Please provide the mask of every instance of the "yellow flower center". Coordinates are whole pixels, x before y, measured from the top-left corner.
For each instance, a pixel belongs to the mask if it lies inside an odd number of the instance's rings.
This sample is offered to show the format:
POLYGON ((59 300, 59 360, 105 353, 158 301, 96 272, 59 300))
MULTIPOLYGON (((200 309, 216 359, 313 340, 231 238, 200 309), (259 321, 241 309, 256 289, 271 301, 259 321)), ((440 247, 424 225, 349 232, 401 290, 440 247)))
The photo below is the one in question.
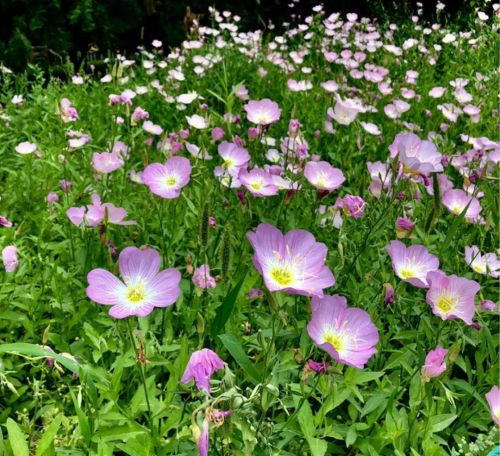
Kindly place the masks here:
POLYGON ((137 304, 145 299, 145 290, 143 285, 142 284, 138 284, 137 286, 131 287, 127 290, 126 296, 129 301, 134 304, 137 304))
POLYGON ((285 267, 276 266, 271 270, 270 274, 273 280, 279 285, 283 287, 286 287, 292 284, 294 279, 292 271, 289 268, 285 267))
POLYGON ((177 177, 173 176, 166 177, 165 184, 170 187, 176 185, 177 183, 177 177))
POLYGON ((486 273, 486 268, 484 264, 481 263, 477 263, 472 265, 472 269, 477 273, 484 274, 486 273))
POLYGON ((460 215, 462 212, 463 208, 458 205, 453 205, 450 209, 452 213, 456 215, 460 215))
POLYGON ((440 312, 446 314, 453 310, 457 304, 456 300, 457 301, 455 297, 449 295, 443 294, 438 299, 436 303, 436 307, 438 308, 440 312))
POLYGON ((226 159, 225 161, 224 159, 224 164, 223 166, 228 169, 234 166, 234 161, 230 159, 226 159))
POLYGON ((408 279, 416 277, 418 274, 415 268, 410 267, 406 267, 400 270, 400 276, 404 279, 408 279))
POLYGON ((262 187, 262 182, 260 181, 255 181, 250 184, 250 186, 255 190, 260 190, 262 187))
POLYGON ((324 341, 332 346, 337 352, 341 352, 343 350, 344 346, 344 342, 339 334, 331 333, 327 333, 324 337, 324 341))

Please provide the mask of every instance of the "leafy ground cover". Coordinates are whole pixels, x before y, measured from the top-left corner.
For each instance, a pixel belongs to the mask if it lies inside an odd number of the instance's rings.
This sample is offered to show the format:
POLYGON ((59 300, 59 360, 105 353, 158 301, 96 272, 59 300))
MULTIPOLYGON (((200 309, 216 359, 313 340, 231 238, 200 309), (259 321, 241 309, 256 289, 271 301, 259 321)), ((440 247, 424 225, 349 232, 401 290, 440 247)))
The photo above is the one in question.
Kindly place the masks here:
POLYGON ((325 14, 321 6, 279 30, 239 31, 237 15, 210 10, 211 25, 196 27, 180 49, 166 50, 158 40, 131 56, 110 56, 105 75, 84 66, 67 83, 45 78, 33 68, 22 76, 2 66, 2 103, 0 137, 0 242, 4 267, 0 275, 0 455, 192 455, 481 455, 492 450, 499 436, 500 411, 498 349, 498 161, 498 4, 477 10, 465 31, 448 22, 440 3, 436 24, 422 23, 419 14, 397 25, 349 15, 325 14))

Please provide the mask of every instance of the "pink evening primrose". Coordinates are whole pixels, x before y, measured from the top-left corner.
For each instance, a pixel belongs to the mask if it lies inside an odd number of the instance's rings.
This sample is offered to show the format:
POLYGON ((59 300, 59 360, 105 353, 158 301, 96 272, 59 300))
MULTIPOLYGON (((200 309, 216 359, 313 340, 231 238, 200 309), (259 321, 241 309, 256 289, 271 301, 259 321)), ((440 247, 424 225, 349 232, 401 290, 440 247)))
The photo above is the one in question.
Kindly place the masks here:
POLYGON ((327 112, 328 116, 333 119, 338 123, 342 125, 348 125, 352 123, 356 118, 358 114, 366 112, 366 108, 357 100, 351 99, 342 100, 340 96, 337 95, 337 100, 334 108, 329 108, 327 112))
POLYGON ((317 242, 312 234, 304 230, 292 230, 285 234, 270 224, 260 224, 255 232, 248 232, 247 236, 254 250, 253 262, 256 269, 262 276, 269 291, 282 291, 292 294, 323 297, 324 289, 335 284, 335 279, 331 271, 325 264, 327 253, 327 248, 325 244, 317 242))
POLYGON ((193 380, 199 390, 203 390, 208 393, 210 393, 210 380, 212 375, 217 371, 224 369, 224 363, 218 355, 210 349, 206 348, 193 352, 189 360, 183 375, 180 381, 185 384, 193 380))
POLYGON ((494 421, 498 425, 500 425, 500 389, 498 386, 494 386, 486 395, 486 398, 490 408, 491 415, 494 421))
POLYGON ((26 155, 31 154, 35 152, 37 148, 36 144, 32 143, 25 141, 27 142, 22 142, 17 145, 15 149, 17 153, 21 154, 22 155, 26 155))
POLYGON ((479 221, 479 215, 482 209, 478 199, 469 195, 465 191, 458 189, 449 189, 442 196, 442 203, 448 210, 448 211, 457 216, 461 214, 465 210, 464 218, 469 221, 474 222, 479 221))
POLYGON ((115 153, 106 152, 100 153, 94 152, 92 159, 92 165, 94 169, 98 172, 103 174, 107 174, 112 172, 123 167, 124 163, 123 159, 119 154, 115 153))
POLYGON ((429 288, 426 298, 427 303, 431 306, 433 313, 444 320, 453 319, 460 319, 471 326, 475 311, 475 306, 474 299, 480 288, 479 283, 465 278, 454 275, 448 276, 441 271, 433 271, 428 273, 427 280, 429 284, 429 288))
POLYGON ((425 381, 429 381, 430 378, 437 377, 445 371, 447 367, 445 360, 446 355, 448 354, 448 350, 438 345, 435 349, 430 351, 425 358, 425 362, 422 369, 422 376, 425 381))
POLYGON ((192 280, 196 287, 203 289, 213 288, 216 286, 216 282, 215 278, 210 275, 210 268, 208 264, 203 264, 203 265, 195 269, 192 280))
POLYGON ((403 172, 409 174, 428 174, 434 172, 443 172, 443 167, 441 163, 442 156, 437 150, 436 146, 431 142, 426 140, 422 141, 418 136, 413 133, 399 133, 395 138, 393 142, 389 147, 391 158, 395 159, 396 157, 403 167, 403 172))
POLYGON ((407 248, 401 241, 392 240, 386 249, 392 261, 392 266, 395 273, 399 278, 419 288, 428 288, 428 284, 427 277, 428 273, 437 271, 439 267, 439 261, 437 257, 429 253, 427 249, 421 245, 413 245, 407 248))
POLYGON ((224 161, 223 167, 225 168, 230 176, 237 177, 241 169, 245 169, 250 160, 250 156, 247 150, 242 147, 237 146, 236 144, 224 141, 218 145, 218 153, 224 161))
POLYGON ((180 294, 180 287, 181 273, 176 269, 170 268, 160 272, 161 256, 152 248, 139 249, 135 247, 127 247, 119 254, 118 265, 123 282, 108 271, 100 268, 92 270, 87 276, 88 286, 86 291, 88 298, 99 304, 111 306, 108 314, 115 318, 122 319, 133 315, 143 317, 149 315, 155 307, 168 307, 176 302, 180 294))
POLYGON ((149 187, 152 193, 167 199, 175 199, 180 195, 181 189, 189 183, 192 168, 189 159, 182 157, 172 157, 163 165, 159 163, 154 163, 147 166, 142 174, 142 182, 149 187))
POLYGON ((341 170, 333 167, 327 161, 318 161, 320 162, 309 161, 306 165, 304 171, 304 175, 309 182, 315 187, 320 190, 333 191, 340 187, 345 180, 345 178, 341 170))
POLYGON ((19 265, 17 254, 17 247, 10 245, 5 247, 2 251, 2 259, 6 272, 10 273, 15 272, 19 265))
POLYGON ((331 296, 326 295, 321 298, 313 297, 311 304, 312 308, 312 317, 307 326, 308 334, 318 347, 330 354, 336 361, 350 366, 362 369, 368 361, 377 351, 375 347, 379 340, 378 328, 372 323, 369 313, 359 308, 348 307, 346 298, 337 295, 331 296))
POLYGON ((250 171, 241 168, 238 177, 239 180, 251 194, 257 197, 274 196, 279 192, 279 188, 274 183, 271 175, 265 171, 259 168, 255 168, 250 171))
POLYGON ((269 125, 278 121, 280 117, 281 111, 278 104, 271 100, 266 98, 258 101, 252 100, 243 106, 247 114, 247 117, 249 121, 255 124, 263 126, 269 125))
POLYGON ((500 277, 500 261, 495 253, 487 253, 482 255, 478 247, 476 245, 471 247, 465 247, 465 259, 467 263, 471 268, 475 272, 479 274, 488 275, 494 278, 500 277))

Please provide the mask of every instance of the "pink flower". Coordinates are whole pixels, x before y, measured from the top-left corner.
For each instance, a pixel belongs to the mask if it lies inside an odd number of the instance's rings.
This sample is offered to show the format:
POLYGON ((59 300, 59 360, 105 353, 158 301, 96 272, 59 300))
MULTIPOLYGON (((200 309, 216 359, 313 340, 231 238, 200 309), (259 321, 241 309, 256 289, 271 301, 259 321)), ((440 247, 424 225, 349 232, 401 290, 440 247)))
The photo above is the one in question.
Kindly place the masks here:
POLYGON ((392 260, 392 266, 395 273, 399 278, 410 283, 415 286, 421 288, 426 288, 429 286, 427 280, 428 273, 437 271, 439 267, 439 261, 437 257, 429 253, 427 249, 421 245, 414 245, 407 247, 400 241, 394 240, 385 248, 392 260))
POLYGON ((378 329, 372 322, 369 314, 364 310, 357 308, 347 308, 347 301, 344 297, 336 295, 332 296, 325 295, 323 298, 313 297, 312 302, 312 317, 307 327, 308 334, 318 347, 330 354, 336 361, 354 367, 363 368, 368 361, 377 351, 374 347, 379 341, 378 329))
POLYGON ((242 107, 246 110, 248 120, 253 123, 259 125, 269 125, 279 120, 281 113, 279 106, 276 102, 266 98, 258 101, 254 100, 250 101, 242 107))
POLYGON ((254 168, 249 172, 242 168, 239 173, 238 178, 243 185, 249 190, 251 194, 257 197, 274 196, 279 192, 279 188, 274 183, 271 175, 265 171, 259 168, 254 168))
POLYGON ((395 292, 393 286, 389 283, 384 283, 385 296, 384 299, 384 304, 389 305, 390 305, 394 302, 395 296, 395 292))
POLYGON ((317 373, 322 374, 326 374, 327 370, 331 363, 329 362, 318 362, 311 359, 310 358, 307 362, 307 368, 317 373))
POLYGON ((224 369, 224 363, 220 357, 216 353, 209 349, 204 348, 200 350, 193 352, 190 358, 180 382, 185 384, 194 379, 197 388, 210 393, 210 381, 211 377, 216 371, 224 369))
POLYGON ((477 282, 454 275, 448 276, 440 270, 429 272, 427 276, 429 287, 426 298, 427 303, 431 306, 433 313, 444 320, 453 319, 460 319, 471 326, 475 311, 475 306, 474 299, 481 286, 477 282))
POLYGON ((222 128, 216 127, 212 130, 211 135, 213 141, 217 141, 223 138, 225 134, 224 130, 222 128))
POLYGON ((356 118, 359 113, 367 112, 365 107, 357 100, 351 99, 342 100, 338 94, 337 99, 334 109, 329 108, 327 113, 329 117, 337 122, 342 125, 348 125, 352 123, 356 118))
POLYGON ((471 247, 465 247, 465 259, 467 263, 476 273, 490 276, 496 278, 500 277, 500 262, 497 257, 496 253, 487 253, 482 256, 477 246, 473 246, 471 247))
POLYGON ((180 195, 181 189, 189 183, 192 168, 189 160, 183 157, 171 157, 164 165, 157 163, 151 164, 146 167, 142 175, 142 182, 150 188, 153 193, 167 199, 175 199, 180 195))
POLYGON ((60 102, 60 111, 61 119, 66 123, 75 121, 79 119, 79 116, 77 110, 72 105, 70 100, 66 98, 62 98, 60 102))
POLYGON ((203 264, 203 265, 195 269, 192 280, 196 287, 201 289, 214 288, 216 285, 215 277, 214 279, 210 274, 210 269, 208 264, 203 264))
POLYGON ((223 167, 226 169, 230 176, 238 177, 240 170, 246 167, 250 160, 250 156, 247 150, 242 147, 237 146, 236 144, 225 141, 218 145, 218 152, 224 161, 223 167))
POLYGON ((364 211, 366 203, 360 196, 354 195, 346 195, 342 200, 342 206, 346 212, 356 219, 360 218, 364 215, 364 211))
POLYGON ((327 246, 317 242, 312 234, 304 230, 292 230, 285 234, 270 224, 260 224, 255 232, 248 232, 247 236, 254 250, 253 264, 263 278, 266 286, 271 291, 284 291, 291 294, 322 297, 324 289, 334 285, 335 279, 331 271, 325 264, 327 253, 327 246))
POLYGON ((12 226, 12 222, 7 219, 6 217, 2 216, 0 216, 0 226, 6 227, 7 228, 11 228, 12 226))
POLYGON ((445 371, 447 367, 445 360, 446 355, 448 354, 448 350, 438 345, 435 349, 430 351, 425 358, 425 362, 422 369, 422 374, 424 381, 429 381, 430 378, 437 377, 445 371))
POLYGON ((495 386, 486 394, 486 398, 490 407, 491 416, 496 424, 500 426, 500 387, 495 386))
POLYGON ((469 195, 465 191, 458 189, 452 189, 445 192, 442 196, 442 203, 451 213, 458 216, 465 210, 465 219, 472 222, 476 222, 479 221, 479 215, 482 209, 479 200, 469 195))
POLYGON ((118 154, 106 152, 100 153, 94 152, 92 159, 92 165, 96 171, 103 174, 107 174, 112 172, 124 166, 124 162, 122 157, 118 154))
POLYGON ((435 146, 432 142, 426 140, 422 141, 418 136, 413 133, 399 133, 395 138, 393 142, 389 147, 391 158, 395 159, 397 157, 403 167, 403 171, 408 174, 428 174, 434 172, 443 172, 443 167, 441 163, 442 156, 437 150, 435 146))
POLYGON ((134 225, 138 223, 135 221, 124 221, 128 214, 124 208, 119 208, 110 203, 101 204, 101 200, 99 195, 95 194, 91 196, 92 204, 87 206, 87 210, 83 207, 72 207, 67 210, 66 213, 71 222, 77 226, 81 226, 84 222, 86 226, 94 227, 103 222, 119 225, 134 225))
POLYGON ((27 142, 22 142, 17 145, 15 149, 17 153, 21 154, 22 155, 26 155, 31 154, 35 152, 37 148, 36 144, 32 143, 25 141, 27 142))
POLYGON ((209 444, 209 425, 207 420, 204 420, 201 431, 198 429, 195 435, 195 439, 197 448, 200 456, 208 456, 209 444))
POLYGON ((17 248, 11 245, 5 247, 2 251, 2 259, 6 272, 14 272, 18 268, 19 264, 17 253, 17 248))
POLYGON ((161 135, 163 131, 162 127, 158 125, 155 125, 152 121, 146 120, 143 124, 142 126, 143 130, 153 135, 161 135))
POLYGON ((315 187, 321 190, 333 191, 340 187, 345 180, 345 178, 341 170, 333 167, 327 162, 323 161, 317 162, 309 161, 306 165, 304 171, 304 175, 309 182, 315 187))
POLYGON ((392 171, 389 165, 385 163, 378 161, 373 163, 368 161, 367 166, 369 172, 372 179, 369 189, 370 193, 377 198, 380 197, 383 189, 390 189, 392 185, 392 178, 393 176, 392 171))
POLYGON ((127 247, 120 253, 118 263, 123 282, 105 269, 94 269, 86 276, 89 284, 86 291, 88 298, 99 304, 112 306, 108 314, 119 319, 134 315, 143 317, 149 315, 155 307, 168 307, 176 302, 180 294, 180 287, 181 273, 176 269, 170 268, 160 272, 161 260, 160 256, 155 250, 148 248, 142 250, 135 247, 127 247))

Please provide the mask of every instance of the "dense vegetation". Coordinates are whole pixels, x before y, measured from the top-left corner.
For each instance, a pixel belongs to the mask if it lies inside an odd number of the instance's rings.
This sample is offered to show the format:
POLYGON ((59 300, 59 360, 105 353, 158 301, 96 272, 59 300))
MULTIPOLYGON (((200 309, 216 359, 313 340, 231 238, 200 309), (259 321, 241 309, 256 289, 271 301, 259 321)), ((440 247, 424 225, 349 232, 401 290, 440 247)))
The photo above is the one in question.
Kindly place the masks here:
MULTIPOLYGON (((239 16, 210 9, 211 27, 196 27, 179 48, 168 50, 158 39, 130 55, 117 54, 106 60, 102 75, 89 69, 68 73, 66 80, 48 77, 36 66, 21 74, 1 65, 0 158, 0 245, 4 267, 0 277, 0 455, 206 455, 486 455, 499 439, 500 414, 498 346, 498 160, 498 4, 476 10, 466 23, 426 23, 420 12, 396 25, 357 16, 326 13, 320 5, 282 32, 241 31, 239 16)), ((446 13, 439 2, 433 14, 438 20, 446 13)))

